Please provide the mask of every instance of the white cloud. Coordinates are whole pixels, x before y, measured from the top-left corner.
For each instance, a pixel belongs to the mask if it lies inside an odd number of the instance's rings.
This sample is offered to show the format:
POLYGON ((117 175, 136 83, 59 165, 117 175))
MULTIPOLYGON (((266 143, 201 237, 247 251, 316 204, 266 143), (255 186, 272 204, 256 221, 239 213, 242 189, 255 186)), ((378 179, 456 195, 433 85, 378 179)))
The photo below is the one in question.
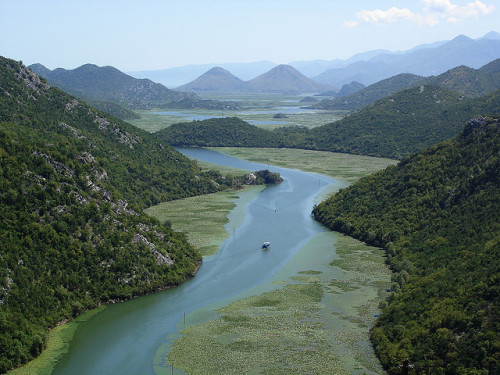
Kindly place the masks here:
POLYGON ((462 6, 452 3, 452 0, 419 0, 423 6, 422 10, 418 12, 414 12, 409 9, 393 7, 387 10, 376 9, 374 10, 363 10, 356 13, 357 21, 348 21, 343 23, 347 27, 355 27, 362 23, 394 23, 402 21, 409 21, 414 22, 420 25, 428 25, 432 26, 438 24, 441 20, 445 20, 450 23, 456 23, 467 18, 490 14, 494 9, 494 5, 488 5, 479 0, 475 0, 462 6))
POLYGON ((349 27, 355 27, 359 25, 359 22, 355 21, 345 21, 344 24, 344 26, 349 27))
POLYGON ((461 6, 454 4, 449 0, 420 0, 424 5, 424 11, 439 13, 444 18, 451 19, 449 18, 463 19, 481 15, 485 15, 491 13, 494 9, 494 5, 485 5, 482 1, 478 0, 473 1, 461 6))
POLYGON ((393 7, 385 11, 379 9, 373 10, 363 10, 357 13, 357 18, 367 23, 394 23, 400 20, 406 20, 410 19, 414 16, 410 9, 393 7))

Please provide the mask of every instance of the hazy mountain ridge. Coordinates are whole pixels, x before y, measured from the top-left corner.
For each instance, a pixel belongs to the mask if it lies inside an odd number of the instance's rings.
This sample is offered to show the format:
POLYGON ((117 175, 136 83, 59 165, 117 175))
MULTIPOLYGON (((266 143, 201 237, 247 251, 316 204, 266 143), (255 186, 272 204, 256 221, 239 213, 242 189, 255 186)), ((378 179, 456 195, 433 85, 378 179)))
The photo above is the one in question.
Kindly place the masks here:
POLYGON ((421 84, 427 84, 436 85, 450 89, 468 97, 477 97, 485 95, 494 91, 500 88, 500 58, 487 64, 479 69, 474 69, 464 66, 460 66, 453 68, 446 72, 434 77, 424 77, 411 74, 401 74, 382 80, 352 94, 344 97, 333 99, 326 99, 314 105, 310 108, 326 109, 357 110, 387 96, 410 87, 421 84))
POLYGON ((345 67, 328 70, 312 78, 318 82, 338 87, 353 80, 368 85, 401 73, 408 73, 425 76, 438 75, 458 65, 464 65, 476 69, 485 64, 500 57, 500 39, 496 38, 497 33, 488 33, 489 37, 485 37, 473 40, 463 35, 458 36, 452 40, 444 43, 432 44, 426 48, 417 48, 401 53, 386 53, 378 54, 367 60, 359 61, 345 67))
POLYGON ((260 61, 258 62, 243 63, 199 64, 193 64, 182 66, 158 70, 138 71, 127 72, 127 74, 137 78, 148 78, 152 80, 163 84, 168 87, 176 88, 194 80, 212 68, 219 67, 229 71, 241 80, 249 80, 279 65, 269 61, 260 61))
POLYGON ((311 93, 315 93, 331 89, 329 86, 320 84, 307 77, 291 66, 289 65, 278 65, 269 71, 249 81, 243 81, 233 75, 229 72, 219 67, 213 68, 195 80, 178 88, 180 90, 191 90, 199 92, 206 91, 233 92, 270 93, 286 93, 290 94, 311 93))
POLYGON ((160 84, 147 79, 136 79, 110 66, 101 67, 91 64, 87 64, 72 70, 68 70, 60 68, 51 71, 40 64, 34 64, 29 67, 36 73, 38 72, 52 84, 73 95, 95 102, 103 101, 112 102, 129 109, 174 108, 194 108, 227 109, 239 108, 236 104, 232 103, 213 100, 203 100, 192 92, 180 92, 171 90, 160 84))
MULTIPOLYGON (((500 57, 498 50, 499 33, 492 31, 480 38, 474 40, 464 36, 458 36, 456 41, 441 41, 419 45, 404 51, 373 50, 356 54, 347 59, 324 60, 309 60, 295 61, 287 63, 309 78, 322 83, 338 88, 353 81, 358 81, 366 86, 398 74, 405 73, 427 76, 440 74, 458 65, 464 65, 474 68, 478 68, 488 62, 500 57), (415 60, 416 57, 424 60, 415 60)), ((177 87, 192 81, 210 69, 219 66, 229 71, 237 77, 243 80, 250 80, 270 70, 279 64, 267 61, 260 62, 189 65, 159 70, 128 73, 133 76, 139 78, 148 78, 168 86, 177 87)))
POLYGON ((214 67, 191 82, 177 88, 180 91, 194 91, 201 92, 205 91, 226 92, 239 92, 245 89, 245 81, 238 78, 228 71, 220 67, 214 67))

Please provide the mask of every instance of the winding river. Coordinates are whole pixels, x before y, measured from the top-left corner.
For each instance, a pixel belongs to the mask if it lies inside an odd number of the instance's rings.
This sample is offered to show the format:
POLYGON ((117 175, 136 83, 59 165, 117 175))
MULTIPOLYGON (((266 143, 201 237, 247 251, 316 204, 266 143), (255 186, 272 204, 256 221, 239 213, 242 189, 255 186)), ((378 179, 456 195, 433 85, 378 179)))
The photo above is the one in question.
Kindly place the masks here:
POLYGON ((316 234, 327 230, 309 216, 313 205, 318 202, 318 196, 326 188, 339 188, 344 184, 321 175, 248 162, 223 155, 214 151, 202 149, 183 149, 180 151, 191 157, 217 164, 250 170, 269 169, 280 174, 285 180, 282 184, 267 187, 246 205, 244 219, 239 227, 235 228, 228 224, 230 236, 222 245, 217 254, 206 258, 196 276, 175 288, 108 307, 80 325, 70 345, 69 351, 57 364, 54 374, 135 374, 157 374, 162 372, 162 359, 168 350, 170 337, 175 334, 186 315, 209 305, 236 297, 271 278, 316 234), (261 251, 260 246, 265 241, 271 241, 271 251, 261 251))

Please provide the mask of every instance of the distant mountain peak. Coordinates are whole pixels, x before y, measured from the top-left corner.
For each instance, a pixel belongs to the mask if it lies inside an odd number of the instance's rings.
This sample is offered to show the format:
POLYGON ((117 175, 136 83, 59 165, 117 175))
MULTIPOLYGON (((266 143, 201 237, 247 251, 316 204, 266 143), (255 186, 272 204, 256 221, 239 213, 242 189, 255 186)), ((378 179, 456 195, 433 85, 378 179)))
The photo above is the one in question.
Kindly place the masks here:
POLYGON ((463 34, 461 34, 451 40, 450 43, 463 42, 469 42, 474 40, 472 39, 467 36, 463 34))
POLYGON ((216 67, 212 68, 194 80, 185 85, 178 87, 178 90, 185 91, 208 91, 231 92, 278 92, 297 93, 320 92, 330 89, 332 87, 320 84, 307 77, 290 65, 281 64, 249 81, 244 81, 238 78, 228 71, 220 67, 216 67))
POLYGON ((227 70, 221 67, 213 67, 196 79, 184 85, 177 88, 177 90, 184 91, 240 91, 244 85, 246 83, 227 70))
POLYGON ((220 75, 222 74, 235 76, 232 73, 225 69, 221 67, 217 66, 212 68, 205 73, 203 74, 210 75, 220 75))
POLYGON ((486 34, 481 38, 480 39, 498 40, 500 39, 500 33, 499 33, 495 31, 492 31, 486 34))

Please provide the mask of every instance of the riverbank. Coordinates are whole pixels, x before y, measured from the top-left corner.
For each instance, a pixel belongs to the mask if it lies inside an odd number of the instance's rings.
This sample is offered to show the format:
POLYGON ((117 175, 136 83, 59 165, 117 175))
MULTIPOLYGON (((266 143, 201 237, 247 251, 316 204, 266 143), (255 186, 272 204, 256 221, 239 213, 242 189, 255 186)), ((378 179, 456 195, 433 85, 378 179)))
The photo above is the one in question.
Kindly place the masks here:
MULTIPOLYGON (((233 374, 236 367, 241 373, 254 374, 302 374, 306 373, 327 374, 378 374, 383 373, 369 342, 369 329, 378 313, 378 304, 386 298, 385 290, 390 284, 390 272, 385 265, 382 250, 367 246, 357 240, 332 232, 324 232, 315 236, 270 283, 247 293, 252 296, 235 301, 217 309, 221 317, 199 323, 205 313, 199 311, 187 317, 187 321, 197 323, 180 331, 180 338, 175 341, 165 364, 173 365, 189 374, 233 374)), ((214 315, 207 308, 206 316, 214 315)))
POLYGON ((388 166, 397 164, 397 160, 356 155, 341 153, 336 153, 297 149, 277 148, 260 148, 219 147, 211 149, 224 154, 253 162, 301 170, 307 172, 317 173, 350 183, 352 183, 363 177, 378 171, 384 169, 388 166))
MULTIPOLYGON (((327 232, 315 236, 273 280, 272 284, 263 285, 234 301, 226 301, 225 306, 211 306, 188 316, 187 320, 191 325, 180 331, 163 364, 164 368, 171 366, 191 374, 233 374, 236 367, 243 373, 267 373, 280 374, 301 373, 374 374, 383 373, 369 341, 369 329, 375 320, 380 302, 386 299, 386 290, 390 284, 390 272, 386 266, 383 251, 333 232, 327 232), (220 316, 214 320, 214 309, 220 316)), ((303 150, 264 150, 217 147, 216 151, 255 162, 294 168, 341 178, 347 184, 396 162, 392 160, 303 150)), ((162 367, 158 366, 155 373, 162 374, 162 367)))
POLYGON ((236 206, 235 201, 239 200, 240 206, 244 207, 246 203, 250 201, 263 190, 266 186, 248 186, 238 190, 231 190, 173 201, 165 202, 149 208, 145 210, 146 213, 162 221, 169 221, 175 230, 180 231, 185 233, 190 243, 199 250, 202 256, 207 256, 215 254, 223 241, 228 238, 231 229, 225 227, 229 221, 228 215, 236 206))
MULTIPOLYGON (((226 215, 230 212, 238 217, 242 218, 244 213, 231 211, 236 201, 236 192, 223 192, 220 196, 216 195, 206 196, 207 201, 176 201, 180 206, 176 209, 181 219, 195 207, 201 211, 194 217, 203 213, 209 216, 204 216, 203 222, 210 226, 203 228, 199 225, 192 225, 188 229, 190 241, 196 241, 196 236, 203 241, 209 241, 205 245, 208 254, 215 250, 232 229, 225 227, 227 223, 226 215), (183 207, 181 202, 185 203, 183 207), (228 200, 232 202, 228 204, 228 200)), ((369 161, 374 158, 367 158, 326 153, 320 155, 316 152, 306 153, 302 150, 271 150, 265 149, 267 159, 272 164, 277 160, 276 164, 282 165, 283 161, 278 161, 286 155, 286 160, 293 160, 297 163, 302 163, 300 168, 293 164, 285 166, 292 168, 311 170, 320 173, 337 176, 343 172, 347 181, 356 179, 357 175, 369 174, 375 170, 381 169, 381 162, 373 159, 374 165, 370 167, 369 161), (295 156, 289 152, 298 152, 295 156), (309 158, 307 162, 305 155, 309 158), (270 155, 274 155, 271 160, 270 155)), ((46 355, 50 355, 53 347, 57 348, 57 334, 63 334, 65 329, 53 330, 55 337, 51 334, 46 355)), ((29 370, 23 373, 38 374, 50 374, 52 370, 29 370)), ((62 352, 55 350, 51 361, 55 364, 62 352)), ((173 227, 179 230, 184 230, 176 226, 173 218, 164 217, 163 219, 172 221, 173 227)), ((255 154, 253 159, 263 155, 263 150, 254 150, 255 154)), ((41 368, 36 363, 34 367, 24 367, 18 370, 29 368, 34 369, 41 368)), ((244 208, 246 204, 242 204, 237 206, 244 208)), ((68 324, 78 324, 76 320, 68 324)), ((328 248, 333 248, 331 243, 328 248)), ((324 260, 327 265, 329 260, 324 260)), ((69 342, 71 338, 66 340, 69 342)))

